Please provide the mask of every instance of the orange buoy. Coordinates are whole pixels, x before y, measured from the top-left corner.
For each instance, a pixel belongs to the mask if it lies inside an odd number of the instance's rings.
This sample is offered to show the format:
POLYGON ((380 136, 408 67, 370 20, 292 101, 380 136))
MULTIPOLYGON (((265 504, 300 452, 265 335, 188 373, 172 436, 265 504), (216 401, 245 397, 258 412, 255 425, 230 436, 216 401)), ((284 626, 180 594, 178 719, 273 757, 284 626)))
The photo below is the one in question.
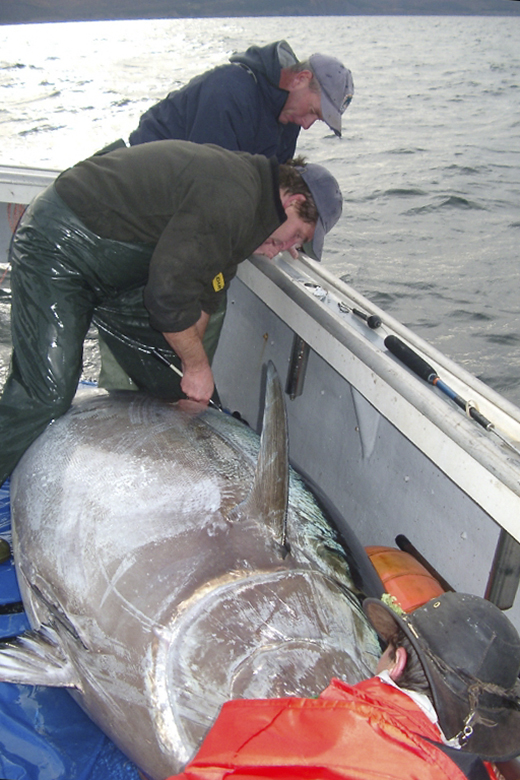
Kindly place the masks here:
POLYGON ((405 612, 410 612, 443 593, 444 589, 425 567, 410 554, 395 548, 383 546, 367 546, 365 550, 380 578, 386 591, 395 598, 405 612))

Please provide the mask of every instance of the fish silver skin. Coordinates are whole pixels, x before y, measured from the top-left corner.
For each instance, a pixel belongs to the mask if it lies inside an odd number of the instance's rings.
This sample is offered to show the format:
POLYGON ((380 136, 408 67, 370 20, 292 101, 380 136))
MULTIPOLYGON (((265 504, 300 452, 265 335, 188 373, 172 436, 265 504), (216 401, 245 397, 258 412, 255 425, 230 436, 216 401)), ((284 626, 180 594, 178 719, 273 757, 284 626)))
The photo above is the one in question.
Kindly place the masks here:
POLYGON ((0 651, 0 679, 17 683, 67 686, 85 711, 150 778, 160 780, 179 771, 197 750, 223 703, 230 698, 317 695, 334 675, 353 683, 372 674, 381 649, 362 611, 343 548, 308 488, 288 465, 286 426, 282 392, 274 370, 269 368, 262 438, 229 415, 189 403, 171 404, 130 392, 109 394, 98 391, 75 404, 32 445, 13 474, 11 488, 14 553, 21 592, 33 630, 0 651))

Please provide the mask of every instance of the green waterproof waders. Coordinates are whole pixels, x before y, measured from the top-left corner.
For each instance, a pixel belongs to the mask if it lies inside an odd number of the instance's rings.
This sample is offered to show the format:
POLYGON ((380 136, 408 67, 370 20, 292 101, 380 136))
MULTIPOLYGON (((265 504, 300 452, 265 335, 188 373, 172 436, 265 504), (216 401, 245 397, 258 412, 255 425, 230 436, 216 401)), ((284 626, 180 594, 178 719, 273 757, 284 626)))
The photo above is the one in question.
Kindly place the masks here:
MULTIPOLYGON (((161 334, 151 328, 142 299, 154 246, 104 239, 91 232, 63 202, 51 184, 27 209, 18 227, 10 249, 12 301, 11 319, 13 350, 11 366, 0 400, 0 485, 8 477, 27 448, 43 431, 49 422, 65 413, 72 402, 81 373, 83 343, 91 322, 96 324, 104 341, 122 370, 138 389, 172 400, 182 397, 179 376, 150 352, 152 348, 159 350, 170 362, 180 366, 180 362, 161 334)), ((203 344, 211 361, 215 351, 225 311, 225 300, 217 313, 211 317, 203 344)))

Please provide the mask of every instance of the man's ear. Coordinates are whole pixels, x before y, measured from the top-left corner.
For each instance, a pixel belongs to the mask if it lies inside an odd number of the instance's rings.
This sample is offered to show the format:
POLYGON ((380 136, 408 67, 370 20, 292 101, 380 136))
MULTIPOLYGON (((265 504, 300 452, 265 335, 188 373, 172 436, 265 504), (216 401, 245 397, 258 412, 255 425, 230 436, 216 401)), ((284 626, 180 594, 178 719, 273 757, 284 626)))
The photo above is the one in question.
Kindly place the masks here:
POLYGON ((306 198, 304 194, 290 194, 285 191, 280 191, 280 197, 283 208, 285 209, 292 204, 300 202, 305 202, 306 198))
POLYGON ((392 667, 388 670, 391 678, 396 683, 404 671, 408 659, 408 655, 406 649, 400 646, 395 649, 395 660, 392 667))
POLYGON ((308 87, 310 82, 313 77, 313 73, 309 70, 302 70, 292 75, 292 77, 288 84, 286 88, 289 91, 293 90, 300 87, 308 87))

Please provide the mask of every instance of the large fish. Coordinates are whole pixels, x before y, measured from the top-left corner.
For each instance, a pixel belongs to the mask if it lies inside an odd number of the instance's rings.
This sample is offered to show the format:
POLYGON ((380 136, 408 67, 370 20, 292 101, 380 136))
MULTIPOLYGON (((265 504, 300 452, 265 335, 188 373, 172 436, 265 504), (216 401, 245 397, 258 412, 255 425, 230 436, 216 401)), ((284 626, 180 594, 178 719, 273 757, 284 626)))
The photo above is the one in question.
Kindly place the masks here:
MULTIPOLYGON (((372 674, 380 647, 360 608, 359 589, 347 561, 348 554, 310 491, 288 465, 285 414, 281 389, 273 368, 269 368, 262 438, 228 414, 187 403, 169 404, 136 393, 96 394, 77 403, 33 444, 16 469, 11 483, 14 552, 21 592, 34 630, 1 649, 0 678, 11 682, 69 687, 86 712, 149 777, 158 780, 179 771, 196 751, 224 701, 230 698, 318 694, 333 675, 354 682, 372 674)), ((375 578, 369 590, 379 587, 375 578)))

